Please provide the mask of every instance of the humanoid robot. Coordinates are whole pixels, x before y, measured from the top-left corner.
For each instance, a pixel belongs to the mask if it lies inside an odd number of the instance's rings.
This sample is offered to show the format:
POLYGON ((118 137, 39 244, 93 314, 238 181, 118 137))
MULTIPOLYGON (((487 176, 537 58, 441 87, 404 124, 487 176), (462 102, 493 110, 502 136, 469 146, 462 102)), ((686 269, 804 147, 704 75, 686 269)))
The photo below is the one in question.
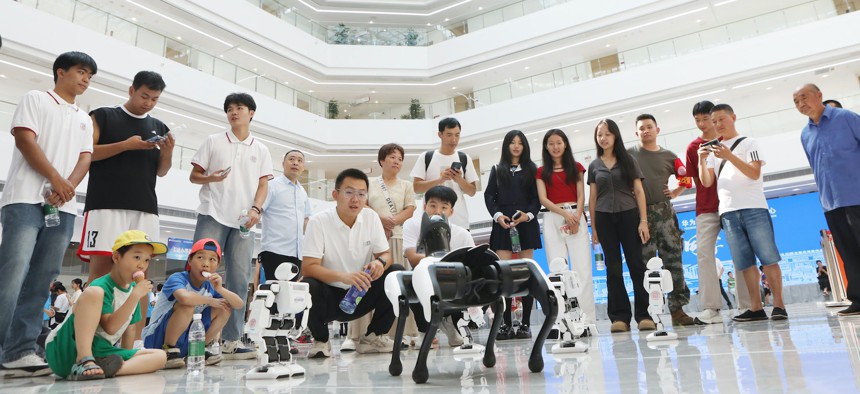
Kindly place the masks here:
POLYGON ((311 302, 308 283, 290 281, 299 275, 299 269, 295 264, 285 262, 279 265, 274 275, 277 280, 267 280, 265 284, 260 284, 250 305, 249 318, 245 325, 245 332, 253 341, 256 346, 258 366, 247 373, 245 379, 274 379, 304 375, 305 369, 294 362, 292 358, 289 334, 297 335, 306 327, 311 302), (302 321, 298 322, 296 316, 303 312, 302 321))
MULTIPOLYGON (((544 362, 540 352, 558 312, 559 302, 555 289, 535 261, 528 259, 502 260, 485 245, 447 252, 450 239, 450 229, 444 218, 429 218, 425 213, 419 244, 423 245, 426 256, 412 272, 398 272, 388 276, 385 283, 386 293, 398 318, 394 343, 400 343, 411 303, 419 303, 425 317, 429 317, 429 327, 422 343, 412 378, 417 383, 425 383, 428 379, 427 358, 437 329, 445 313, 465 311, 470 307, 492 306, 495 317, 502 317, 503 297, 531 295, 540 303, 546 318, 535 340, 529 362, 529 369, 535 373, 543 370, 544 362)), ((493 367, 495 363, 494 344, 502 319, 493 318, 488 341, 484 350, 483 363, 485 367, 493 367)), ((389 369, 390 374, 397 376, 403 371, 399 355, 399 346, 395 346, 392 353, 392 359, 389 369)))
POLYGON ((658 257, 652 257, 647 264, 647 270, 644 276, 644 286, 649 295, 649 304, 648 311, 653 321, 655 321, 657 326, 657 330, 646 337, 646 341, 670 341, 678 338, 677 333, 666 331, 660 317, 664 310, 665 300, 665 294, 673 291, 673 284, 671 274, 668 270, 663 269, 662 259, 658 257))
POLYGON ((558 328, 559 336, 559 342, 553 345, 551 350, 552 354, 575 353, 582 353, 588 351, 589 344, 577 340, 586 327, 582 322, 583 314, 579 304, 578 299, 582 292, 581 284, 575 272, 570 269, 565 258, 555 258, 550 263, 550 271, 549 280, 560 295, 561 307, 554 329, 558 328))

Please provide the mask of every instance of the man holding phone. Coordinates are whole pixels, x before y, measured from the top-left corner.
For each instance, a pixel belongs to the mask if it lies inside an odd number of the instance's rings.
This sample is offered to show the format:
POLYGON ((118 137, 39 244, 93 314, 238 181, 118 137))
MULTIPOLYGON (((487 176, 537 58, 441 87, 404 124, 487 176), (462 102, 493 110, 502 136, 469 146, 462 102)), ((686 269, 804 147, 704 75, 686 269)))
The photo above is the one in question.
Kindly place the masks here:
POLYGON ((477 189, 478 174, 468 154, 457 150, 462 126, 456 118, 445 118, 438 123, 438 135, 441 141, 439 149, 425 152, 417 160, 410 174, 413 178, 413 185, 416 193, 423 193, 435 186, 442 185, 452 188, 458 197, 454 211, 454 215, 448 221, 468 230, 470 221, 469 220, 468 208, 463 198, 464 194, 474 196, 477 189))

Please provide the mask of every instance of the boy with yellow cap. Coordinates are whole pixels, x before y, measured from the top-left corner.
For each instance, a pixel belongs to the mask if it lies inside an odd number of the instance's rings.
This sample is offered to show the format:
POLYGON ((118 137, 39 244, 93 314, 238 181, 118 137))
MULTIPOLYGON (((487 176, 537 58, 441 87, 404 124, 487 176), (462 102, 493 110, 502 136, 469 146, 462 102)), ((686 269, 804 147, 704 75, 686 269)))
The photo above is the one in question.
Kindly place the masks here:
POLYGON ((127 330, 128 326, 142 320, 138 301, 151 291, 152 284, 143 278, 142 272, 146 270, 153 255, 167 253, 166 244, 152 241, 143 231, 131 230, 119 235, 112 248, 113 266, 110 273, 93 281, 80 296, 74 308, 63 323, 50 334, 46 342, 46 359, 52 371, 59 376, 71 380, 90 380, 116 376, 150 373, 162 368, 166 361, 166 352, 154 349, 130 350, 135 334, 133 330, 127 330), (123 348, 113 346, 121 340, 123 348))

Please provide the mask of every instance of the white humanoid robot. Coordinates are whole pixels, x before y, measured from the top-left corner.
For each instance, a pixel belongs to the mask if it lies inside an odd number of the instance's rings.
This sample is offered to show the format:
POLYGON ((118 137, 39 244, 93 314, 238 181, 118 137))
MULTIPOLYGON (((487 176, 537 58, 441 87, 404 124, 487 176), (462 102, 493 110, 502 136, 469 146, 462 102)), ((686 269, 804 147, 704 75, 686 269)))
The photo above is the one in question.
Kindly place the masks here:
POLYGON ((664 313, 665 299, 665 294, 673 291, 673 284, 671 274, 668 270, 663 269, 662 259, 658 257, 653 257, 647 263, 647 269, 644 276, 644 286, 649 295, 649 304, 648 311, 652 319, 656 322, 657 330, 647 336, 646 341, 667 341, 676 340, 678 337, 677 333, 671 332, 667 332, 660 318, 660 314, 664 313))
POLYGON ((557 291, 561 306, 554 329, 559 330, 558 343, 554 344, 551 350, 552 354, 575 353, 582 353, 587 351, 589 346, 586 342, 577 341, 586 326, 582 323, 583 313, 579 305, 578 299, 582 291, 581 284, 575 272, 570 269, 565 258, 556 258, 551 261, 549 280, 557 291))
POLYGON ((485 321, 483 309, 480 307, 470 307, 463 311, 463 317, 458 321, 457 328, 463 340, 463 344, 452 351, 456 359, 458 355, 474 355, 478 356, 486 349, 483 345, 475 343, 472 333, 468 326, 470 322, 474 322, 478 328, 485 326, 485 321))
POLYGON ((268 280, 257 289, 250 305, 249 317, 245 327, 245 332, 253 341, 257 349, 258 366, 246 373, 246 379, 274 379, 304 375, 305 369, 297 364, 292 359, 289 334, 297 335, 306 327, 311 301, 308 284, 303 282, 295 282, 289 281, 299 275, 299 268, 291 263, 281 263, 274 274, 276 280, 268 280), (296 316, 304 311, 301 322, 297 321, 296 316))

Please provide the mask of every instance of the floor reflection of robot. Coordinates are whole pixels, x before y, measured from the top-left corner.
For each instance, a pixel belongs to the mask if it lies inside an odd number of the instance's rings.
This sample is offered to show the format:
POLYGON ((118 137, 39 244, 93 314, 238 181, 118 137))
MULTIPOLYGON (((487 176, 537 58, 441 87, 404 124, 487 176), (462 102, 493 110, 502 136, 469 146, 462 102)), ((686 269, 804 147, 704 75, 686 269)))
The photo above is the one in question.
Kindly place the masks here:
POLYGON ((644 281, 644 286, 649 295, 649 304, 648 311, 653 321, 655 321, 657 326, 657 330, 646 337, 647 341, 667 341, 676 340, 678 337, 677 333, 666 331, 664 325, 661 320, 660 315, 664 312, 665 300, 665 294, 673 291, 673 284, 671 274, 668 270, 663 269, 662 259, 658 257, 653 257, 648 261, 644 281))
POLYGON ((258 366, 246 374, 247 380, 274 379, 304 375, 305 369, 295 363, 292 359, 289 334, 298 335, 307 324, 308 312, 311 306, 311 300, 307 283, 289 281, 299 275, 299 268, 291 263, 281 263, 275 273, 276 280, 270 280, 259 286, 250 305, 250 314, 244 330, 256 345, 258 354, 258 366), (301 312, 303 316, 301 322, 297 322, 297 316, 301 312))
POLYGON ((555 362, 554 376, 562 378, 561 384, 558 388, 558 392, 563 393, 584 393, 589 392, 589 387, 587 377, 587 373, 590 359, 589 356, 581 353, 565 353, 557 354, 553 353, 553 358, 555 362))
MULTIPOLYGON (((502 321, 503 297, 531 295, 541 304, 546 319, 536 338, 529 362, 529 369, 534 372, 542 371, 544 364, 541 354, 542 347, 558 312, 558 298, 547 277, 534 260, 524 259, 502 261, 485 245, 460 249, 446 253, 449 249, 450 229, 444 218, 430 218, 425 215, 419 240, 427 255, 412 272, 397 272, 388 276, 385 283, 386 293, 398 318, 394 342, 400 344, 410 304, 420 303, 425 317, 429 317, 429 326, 421 346, 412 379, 417 383, 425 383, 428 379, 427 358, 437 329, 445 313, 466 311, 470 308, 491 305, 495 316, 493 320, 483 356, 483 366, 491 367, 495 366, 494 342, 502 321)), ((402 364, 399 357, 399 346, 394 346, 389 372, 396 377, 402 372, 402 364)), ((464 332, 464 343, 472 344, 470 348, 461 350, 460 354, 476 351, 477 347, 467 328, 464 332)), ((468 313, 470 320, 473 313, 468 313)))
POLYGON ((585 329, 585 325, 582 322, 583 315, 577 298, 581 295, 581 284, 575 272, 570 269, 565 258, 555 258, 550 264, 550 271, 549 280, 560 295, 559 299, 561 304, 558 319, 553 328, 558 330, 559 341, 552 348, 551 352, 555 354, 570 353, 582 353, 588 351, 589 344, 577 340, 585 329))

